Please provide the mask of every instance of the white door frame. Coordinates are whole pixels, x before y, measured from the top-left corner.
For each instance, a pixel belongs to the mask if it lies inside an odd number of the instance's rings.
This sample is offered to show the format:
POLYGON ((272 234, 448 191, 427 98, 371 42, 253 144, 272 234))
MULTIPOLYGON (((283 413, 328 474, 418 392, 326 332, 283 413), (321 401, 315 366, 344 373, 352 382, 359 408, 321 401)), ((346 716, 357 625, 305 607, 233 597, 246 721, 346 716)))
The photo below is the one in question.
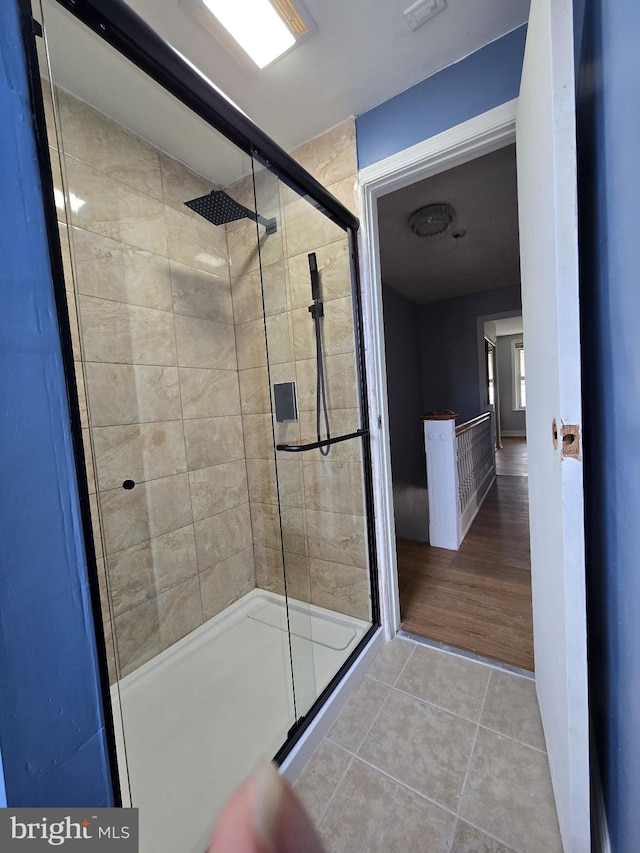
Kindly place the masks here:
POLYGON ((377 208, 378 198, 416 182, 499 149, 515 141, 515 123, 517 98, 361 170, 358 175, 361 222, 359 241, 361 268, 364 343, 368 369, 372 459, 381 616, 386 639, 393 637, 400 628, 400 615, 392 486, 382 295, 377 208))

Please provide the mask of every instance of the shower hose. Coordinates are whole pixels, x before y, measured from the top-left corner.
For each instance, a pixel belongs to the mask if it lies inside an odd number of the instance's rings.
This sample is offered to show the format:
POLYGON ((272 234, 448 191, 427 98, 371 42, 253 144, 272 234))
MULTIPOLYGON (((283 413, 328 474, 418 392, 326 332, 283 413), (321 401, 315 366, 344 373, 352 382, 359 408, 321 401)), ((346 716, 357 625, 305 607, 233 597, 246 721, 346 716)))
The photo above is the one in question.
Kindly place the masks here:
MULTIPOLYGON (((319 287, 319 279, 315 252, 308 255, 310 271, 313 303, 308 309, 314 321, 316 350, 316 429, 318 442, 322 441, 321 436, 321 428, 322 412, 326 433, 326 439, 330 439, 330 428, 326 392, 322 338, 322 331, 320 321, 324 314, 323 303, 320 298, 319 287)), ((331 445, 319 446, 320 453, 325 457, 330 454, 331 445)))

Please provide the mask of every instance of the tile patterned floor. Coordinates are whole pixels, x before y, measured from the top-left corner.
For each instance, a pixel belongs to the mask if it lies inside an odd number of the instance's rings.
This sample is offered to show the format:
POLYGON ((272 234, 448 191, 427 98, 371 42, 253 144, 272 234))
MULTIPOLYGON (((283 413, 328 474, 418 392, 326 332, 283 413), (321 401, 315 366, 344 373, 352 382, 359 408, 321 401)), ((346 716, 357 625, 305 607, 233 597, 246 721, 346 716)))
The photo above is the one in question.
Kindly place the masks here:
POLYGON ((533 680, 397 637, 381 649, 364 677, 297 780, 295 788, 318 827, 329 853, 492 853, 562 853, 544 741, 533 680))

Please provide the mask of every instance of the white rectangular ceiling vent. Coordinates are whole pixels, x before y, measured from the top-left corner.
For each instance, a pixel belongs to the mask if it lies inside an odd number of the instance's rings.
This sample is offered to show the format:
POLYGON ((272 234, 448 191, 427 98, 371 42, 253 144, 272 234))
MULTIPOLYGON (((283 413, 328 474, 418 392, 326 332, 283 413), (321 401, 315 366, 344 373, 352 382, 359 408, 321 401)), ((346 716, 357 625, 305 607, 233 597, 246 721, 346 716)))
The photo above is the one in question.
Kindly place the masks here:
POLYGON ((408 8, 403 13, 411 30, 415 30, 432 17, 445 8, 447 4, 447 0, 419 0, 408 8))

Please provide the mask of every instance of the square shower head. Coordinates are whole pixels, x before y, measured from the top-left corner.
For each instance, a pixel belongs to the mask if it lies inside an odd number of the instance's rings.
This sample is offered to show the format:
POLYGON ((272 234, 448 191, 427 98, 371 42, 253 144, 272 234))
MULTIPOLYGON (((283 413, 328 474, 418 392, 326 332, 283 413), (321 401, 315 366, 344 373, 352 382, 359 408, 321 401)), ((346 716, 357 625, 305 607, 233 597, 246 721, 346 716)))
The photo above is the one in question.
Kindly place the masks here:
POLYGON ((186 202, 184 204, 215 225, 220 225, 246 218, 256 221, 265 226, 268 235, 276 232, 277 228, 275 219, 268 220, 237 202, 222 190, 212 190, 209 194, 186 202))
POLYGON ((212 192, 204 196, 185 202, 185 205, 217 226, 248 217, 255 219, 255 214, 237 202, 222 190, 213 190, 212 192))

